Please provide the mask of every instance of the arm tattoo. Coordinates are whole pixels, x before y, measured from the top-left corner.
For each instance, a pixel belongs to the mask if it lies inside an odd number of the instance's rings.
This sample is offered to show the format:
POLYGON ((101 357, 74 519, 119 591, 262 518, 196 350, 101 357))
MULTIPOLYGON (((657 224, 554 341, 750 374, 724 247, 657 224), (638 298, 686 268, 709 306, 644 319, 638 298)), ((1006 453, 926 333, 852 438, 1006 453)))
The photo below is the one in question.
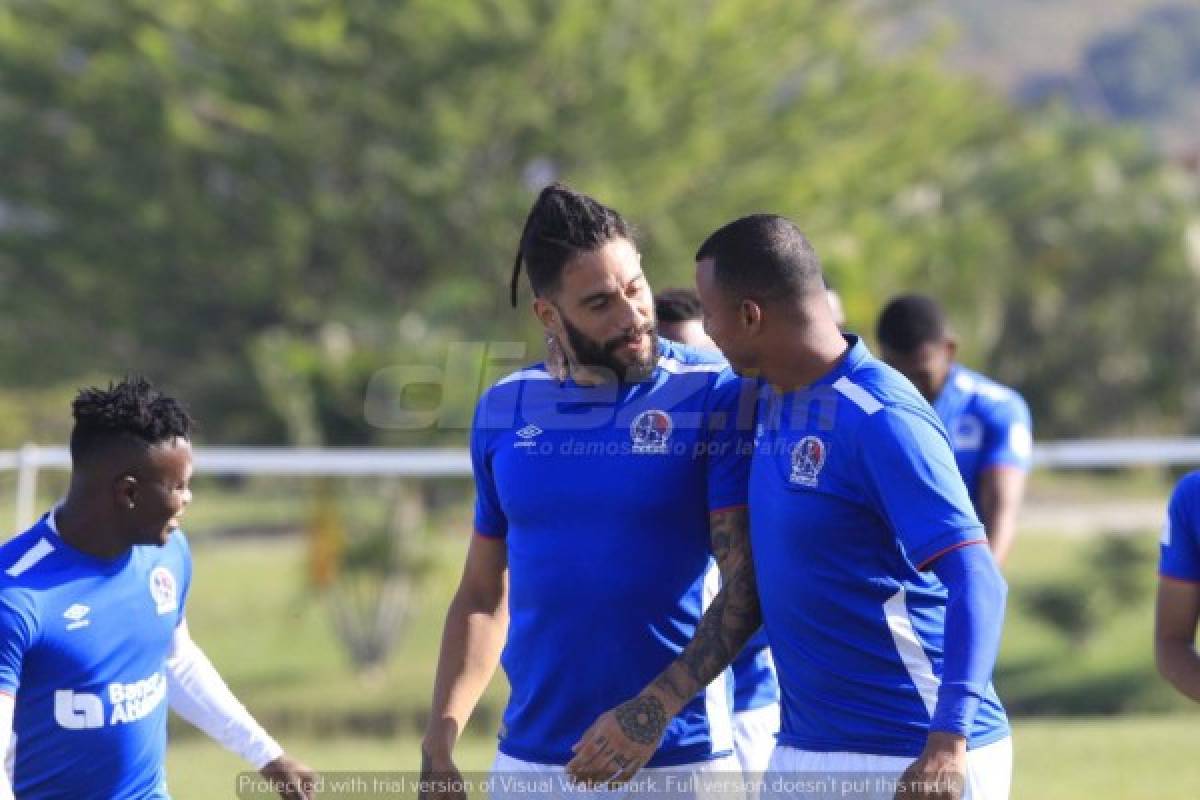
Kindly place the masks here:
POLYGON ((748 514, 745 508, 713 514, 711 523, 714 554, 721 564, 724 585, 700 621, 695 636, 675 663, 660 675, 654 682, 657 687, 682 702, 686 702, 730 664, 750 637, 762 624, 754 567, 749 545, 748 514))
POLYGON ((643 745, 652 745, 658 742, 667 723, 666 711, 661 701, 655 696, 638 696, 624 703, 615 710, 615 715, 622 731, 630 740, 643 745))

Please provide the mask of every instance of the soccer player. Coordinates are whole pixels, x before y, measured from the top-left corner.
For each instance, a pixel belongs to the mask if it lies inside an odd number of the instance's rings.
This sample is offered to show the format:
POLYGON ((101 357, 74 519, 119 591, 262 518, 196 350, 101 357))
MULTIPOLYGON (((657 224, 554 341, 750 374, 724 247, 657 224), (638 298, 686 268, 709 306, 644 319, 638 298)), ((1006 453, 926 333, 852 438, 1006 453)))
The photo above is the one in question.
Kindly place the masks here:
MULTIPOLYGON (((756 215, 733 221, 710 236, 697 253, 697 284, 704 308, 706 329, 737 371, 764 379, 750 481, 750 534, 730 544, 732 571, 682 656, 635 698, 665 716, 724 667, 762 620, 766 627, 782 690, 782 728, 766 779, 767 794, 801 797, 963 797, 980 800, 1008 797, 1012 744, 1006 716, 989 681, 1000 639, 1006 590, 972 507, 942 427, 926 402, 900 374, 872 356, 858 337, 840 332, 832 317, 816 253, 798 229, 782 216, 756 215), (829 777, 829 783, 776 783, 786 777, 829 777)), ((630 726, 610 711, 589 728, 572 771, 594 781, 608 777, 585 760, 601 746, 636 765, 648 748, 630 735, 630 726)))
MULTIPOLYGON (((512 290, 515 306, 520 266, 525 265, 533 291, 533 312, 566 357, 568 376, 558 381, 539 363, 507 376, 485 392, 476 409, 470 444, 477 494, 474 528, 462 579, 447 615, 434 690, 431 720, 422 744, 423 775, 455 778, 454 745, 499 661, 512 690, 499 733, 495 773, 531 772, 558 781, 584 729, 601 712, 628 698, 676 658, 695 631, 706 598, 715 594, 719 578, 712 561, 724 565, 728 541, 744 536, 751 424, 738 425, 740 383, 718 354, 706 354, 657 338, 652 297, 629 226, 617 212, 561 184, 542 190, 528 216, 515 263, 512 290)), ((695 691, 664 718, 653 705, 628 704, 618 712, 637 735, 653 736, 650 768, 684 770, 690 774, 737 773, 724 677, 695 691)), ((675 783, 662 797, 693 797, 700 791, 675 783)), ((463 797, 442 783, 431 787, 433 796, 463 797)), ((503 782, 492 787, 506 797, 503 782)))
POLYGON ((946 427, 960 472, 968 488, 973 505, 986 530, 990 548, 999 565, 1003 567, 1014 540, 1017 521, 1032 453, 1031 419, 1027 405, 1018 393, 956 363, 957 344, 940 307, 930 298, 919 295, 904 295, 890 300, 878 319, 877 334, 884 360, 907 377, 933 407, 946 427))
POLYGON ((1161 675, 1185 696, 1200 703, 1200 659, 1195 646, 1200 609, 1200 472, 1193 472, 1181 480, 1171 497, 1161 543, 1160 572, 1156 610, 1155 647, 1156 662, 1161 675))
POLYGON ((190 417, 175 400, 156 391, 143 379, 132 379, 106 389, 85 389, 76 396, 70 446, 72 469, 67 497, 29 529, 0 547, 0 749, 8 750, 11 769, 0 782, 0 796, 34 800, 101 798, 108 800, 161 800, 168 797, 164 768, 168 706, 247 761, 291 799, 312 798, 313 772, 285 754, 236 699, 188 633, 185 608, 191 577, 191 556, 178 522, 191 499, 190 417))
MULTIPOLYGON (((735 752, 744 774, 757 778, 765 772, 779 727, 779 688, 765 633, 761 628, 745 646, 732 665, 734 686, 733 699, 735 752)), ((699 296, 693 289, 679 288, 659 291, 655 295, 655 310, 659 334, 668 339, 696 348, 717 351, 717 347, 702 328, 703 312, 699 296)))

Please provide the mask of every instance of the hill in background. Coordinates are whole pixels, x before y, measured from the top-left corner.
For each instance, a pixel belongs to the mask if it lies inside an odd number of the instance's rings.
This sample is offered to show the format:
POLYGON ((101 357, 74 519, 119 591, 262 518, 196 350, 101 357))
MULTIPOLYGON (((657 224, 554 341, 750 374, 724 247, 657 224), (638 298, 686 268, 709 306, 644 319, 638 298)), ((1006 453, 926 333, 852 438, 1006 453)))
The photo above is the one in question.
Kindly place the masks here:
POLYGON ((947 58, 952 66, 977 75, 1026 106, 1059 99, 1091 117, 1145 126, 1159 146, 1172 155, 1195 154, 1200 147, 1200 3, 1156 0, 959 0, 953 3, 922 3, 901 15, 892 33, 902 42, 914 42, 946 29, 954 32, 947 58))

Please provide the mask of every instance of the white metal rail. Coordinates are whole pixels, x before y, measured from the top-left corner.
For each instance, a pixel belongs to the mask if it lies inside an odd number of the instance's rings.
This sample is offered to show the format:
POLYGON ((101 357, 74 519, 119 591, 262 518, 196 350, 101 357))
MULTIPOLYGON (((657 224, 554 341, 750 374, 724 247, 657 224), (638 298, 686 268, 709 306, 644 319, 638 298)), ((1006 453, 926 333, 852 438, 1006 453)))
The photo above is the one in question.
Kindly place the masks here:
MULTIPOLYGON (((418 478, 457 477, 469 476, 471 468, 468 451, 461 449, 418 449, 242 447, 207 447, 194 450, 196 472, 231 475, 269 474, 295 476, 351 476, 382 475, 418 478)), ((1200 437, 1185 438, 1085 439, 1038 443, 1034 450, 1034 463, 1037 468, 1070 470, 1077 469, 1200 465, 1200 437)), ((34 518, 38 472, 43 469, 69 469, 70 459, 66 448, 27 445, 16 451, 0 451, 0 471, 15 470, 17 474, 16 497, 16 531, 21 529, 34 518)))

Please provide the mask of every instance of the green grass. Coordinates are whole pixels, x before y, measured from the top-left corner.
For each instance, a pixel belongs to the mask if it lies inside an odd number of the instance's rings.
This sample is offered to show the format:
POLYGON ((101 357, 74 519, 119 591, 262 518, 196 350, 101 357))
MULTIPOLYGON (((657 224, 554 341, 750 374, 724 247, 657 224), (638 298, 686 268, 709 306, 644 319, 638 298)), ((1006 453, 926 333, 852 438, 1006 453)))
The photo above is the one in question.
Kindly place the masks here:
MULTIPOLYGON (((326 602, 308 585, 303 536, 248 537, 241 533, 255 528, 303 530, 313 501, 300 482, 258 480, 236 489, 214 482, 204 485, 187 520, 196 564, 187 613, 193 634, 243 701, 291 751, 323 770, 402 770, 416 767, 418 737, 424 724, 444 613, 457 582, 470 523, 461 505, 433 519, 432 566, 416 596, 405 631, 387 668, 368 676, 357 673, 336 636, 326 602)), ((1002 698, 1014 712, 1017 762, 1013 798, 1194 798, 1200 785, 1200 762, 1193 754, 1200 715, 1154 673, 1151 644, 1156 534, 1149 530, 1132 538, 1128 568, 1097 560, 1103 539, 1022 534, 1009 565, 1010 603, 996 683, 1002 698), (1067 636, 1031 607, 1031 598, 1050 585, 1084 597, 1090 628, 1081 636, 1067 636), (1113 587, 1123 583, 1133 589, 1118 598, 1113 587)), ((232 797, 240 762, 178 721, 173 721, 169 768, 176 799, 232 797)), ((496 676, 464 738, 459 765, 468 771, 487 768, 494 752, 494 734, 507 690, 502 676, 496 676)), ((1065 481, 1042 487, 1049 495, 1100 496, 1115 486, 1065 481)), ((382 505, 367 492, 347 500, 362 520, 377 514, 382 505)), ((1156 482, 1152 474, 1139 481, 1149 493, 1156 482)))
MULTIPOLYGON (((1195 738, 1200 722, 1196 715, 1151 716, 1140 715, 1114 718, 1028 720, 1015 724, 1013 800, 1182 800, 1194 798, 1200 785, 1200 759, 1194 758, 1195 738)), ((416 770, 418 763, 418 738, 410 736, 387 739, 352 737, 334 739, 284 738, 285 747, 315 768, 326 771, 385 771, 416 770)), ((170 783, 175 800, 202 800, 232 796, 237 774, 245 769, 238 760, 204 739, 192 739, 171 745, 168 764, 170 783)), ((464 739, 457 753, 458 766, 465 772, 485 771, 490 766, 494 753, 494 740, 477 736, 464 739)))

